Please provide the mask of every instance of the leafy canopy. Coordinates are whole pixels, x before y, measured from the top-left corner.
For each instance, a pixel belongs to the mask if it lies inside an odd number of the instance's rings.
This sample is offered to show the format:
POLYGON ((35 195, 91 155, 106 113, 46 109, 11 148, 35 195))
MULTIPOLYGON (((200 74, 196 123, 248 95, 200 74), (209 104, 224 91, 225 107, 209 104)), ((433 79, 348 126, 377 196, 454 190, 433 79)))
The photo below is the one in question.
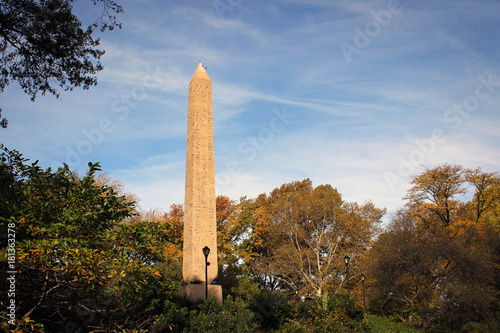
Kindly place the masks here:
MULTIPOLYGON (((58 97, 58 89, 71 90, 80 86, 86 89, 97 84, 96 73, 104 69, 99 61, 104 52, 98 49, 100 42, 94 35, 95 29, 110 30, 120 26, 114 15, 122 12, 123 8, 112 0, 89 0, 95 5, 101 5, 103 9, 101 17, 91 25, 85 28, 80 20, 73 12, 73 4, 75 0, 3 0, 0 4, 0 94, 12 81, 17 81, 26 94, 34 101, 39 92, 43 95, 48 92, 58 97)), ((0 108, 0 126, 6 128, 8 123, 7 119, 1 117, 0 108)))
MULTIPOLYGON (((412 185, 406 197, 408 204, 393 216, 388 228, 377 240, 366 259, 365 264, 369 272, 374 309, 383 313, 389 309, 393 312, 404 312, 422 316, 422 320, 439 328, 461 330, 468 322, 495 322, 494 318, 498 312, 498 293, 500 289, 500 218, 500 176, 496 173, 484 172, 480 169, 467 169, 457 165, 444 164, 426 170, 412 179, 412 185)), ((497 326, 493 331, 499 331, 497 326)))

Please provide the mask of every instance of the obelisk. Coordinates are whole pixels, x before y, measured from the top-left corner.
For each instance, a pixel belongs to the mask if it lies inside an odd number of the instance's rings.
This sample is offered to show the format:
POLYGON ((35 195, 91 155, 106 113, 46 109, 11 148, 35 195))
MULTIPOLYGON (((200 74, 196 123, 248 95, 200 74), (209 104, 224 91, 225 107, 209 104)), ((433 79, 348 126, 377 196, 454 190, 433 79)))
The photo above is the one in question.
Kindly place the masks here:
POLYGON ((189 84, 186 162, 185 195, 184 229, 183 250, 183 278, 185 285, 180 289, 180 294, 194 300, 205 298, 207 294, 213 294, 222 303, 222 291, 221 286, 211 284, 218 274, 217 254, 216 206, 213 137, 212 102, 211 80, 200 61, 189 84), (205 256, 203 250, 207 246, 210 250, 207 261, 209 265, 205 265, 205 256))

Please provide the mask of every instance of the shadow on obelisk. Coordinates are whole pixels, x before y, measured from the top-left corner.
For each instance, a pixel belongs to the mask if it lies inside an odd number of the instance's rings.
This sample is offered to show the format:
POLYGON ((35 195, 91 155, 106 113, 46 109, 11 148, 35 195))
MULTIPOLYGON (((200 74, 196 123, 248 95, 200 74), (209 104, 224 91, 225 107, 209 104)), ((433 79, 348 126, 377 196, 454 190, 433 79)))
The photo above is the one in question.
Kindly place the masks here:
POLYGON ((217 300, 222 303, 222 286, 211 284, 217 276, 218 271, 217 256, 216 207, 213 136, 212 103, 211 81, 200 61, 197 67, 189 85, 186 163, 185 198, 183 257, 183 274, 184 286, 179 290, 179 294, 193 300, 203 299, 207 296, 214 295, 217 300))

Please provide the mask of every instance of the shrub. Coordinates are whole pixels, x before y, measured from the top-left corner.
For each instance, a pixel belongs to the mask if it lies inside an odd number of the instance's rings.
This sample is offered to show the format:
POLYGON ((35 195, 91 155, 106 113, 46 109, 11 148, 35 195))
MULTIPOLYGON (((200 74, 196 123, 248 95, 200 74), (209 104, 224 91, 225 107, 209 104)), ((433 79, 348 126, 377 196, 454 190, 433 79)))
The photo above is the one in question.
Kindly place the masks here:
POLYGON ((234 302, 231 296, 227 296, 222 305, 213 297, 203 301, 194 303, 185 299, 179 298, 165 302, 164 311, 155 321, 152 332, 232 332, 254 332, 256 327, 253 318, 253 313, 234 302))
POLYGON ((264 289, 254 297, 253 302, 250 308, 253 312, 260 328, 265 330, 270 329, 276 329, 291 316, 288 304, 288 300, 286 294, 276 291, 272 291, 264 289))
POLYGON ((364 315, 361 307, 357 306, 352 298, 346 294, 338 294, 328 297, 321 299, 308 300, 301 302, 290 303, 290 306, 294 309, 293 318, 289 319, 280 327, 279 332, 353 332, 366 330, 367 328, 363 320, 364 315))

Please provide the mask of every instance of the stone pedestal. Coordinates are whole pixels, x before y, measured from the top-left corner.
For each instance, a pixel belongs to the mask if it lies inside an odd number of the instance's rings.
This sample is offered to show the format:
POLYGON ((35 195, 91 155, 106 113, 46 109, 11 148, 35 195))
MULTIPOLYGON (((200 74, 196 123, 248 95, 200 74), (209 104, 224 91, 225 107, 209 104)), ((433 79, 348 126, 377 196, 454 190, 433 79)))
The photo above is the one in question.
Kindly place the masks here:
MULTIPOLYGON (((205 284, 193 284, 189 285, 185 285, 181 287, 179 291, 179 296, 186 297, 194 301, 201 300, 205 299, 206 293, 205 284)), ((222 304, 222 287, 219 285, 208 285, 208 297, 213 296, 222 304)))

